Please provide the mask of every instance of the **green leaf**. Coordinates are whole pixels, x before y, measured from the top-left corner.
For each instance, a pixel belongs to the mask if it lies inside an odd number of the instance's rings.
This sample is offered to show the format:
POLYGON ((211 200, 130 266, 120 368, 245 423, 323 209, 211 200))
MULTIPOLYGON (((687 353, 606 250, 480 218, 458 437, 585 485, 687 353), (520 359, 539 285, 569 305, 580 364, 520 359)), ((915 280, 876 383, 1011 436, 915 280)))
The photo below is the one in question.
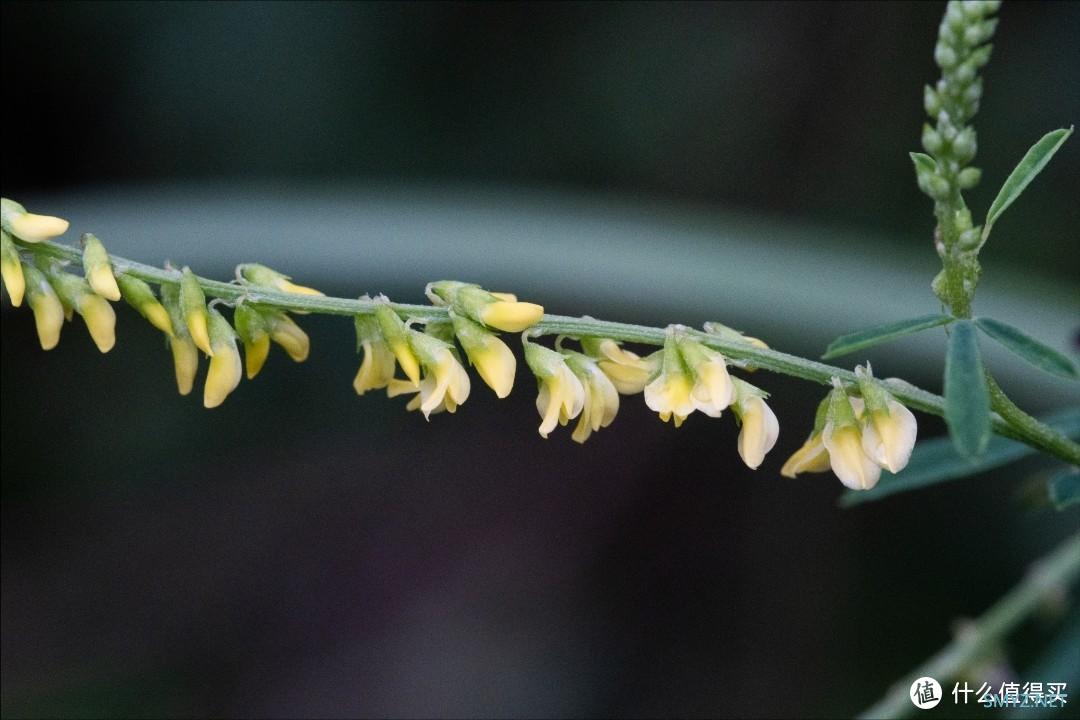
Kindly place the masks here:
MULTIPOLYGON (((984 453, 974 462, 958 454, 949 437, 941 437, 918 442, 906 468, 896 475, 883 474, 879 483, 873 489, 862 491, 849 490, 840 497, 840 505, 846 507, 878 500, 893 495, 965 477, 1006 465, 1037 453, 1037 450, 1025 444, 994 435, 990 440, 984 453)), ((1080 438, 1080 409, 1075 407, 1041 418, 1043 422, 1070 438, 1080 438)))
POLYGON ((1062 470, 1048 480, 1048 494, 1051 501, 1058 510, 1062 510, 1066 508, 1080 503, 1080 474, 1073 467, 1062 470))
POLYGON ((1070 359, 1058 351, 1031 338, 1015 327, 999 321, 988 318, 978 318, 975 322, 984 333, 1034 366, 1055 375, 1074 380, 1080 378, 1077 368, 1070 359))
POLYGON ((895 322, 870 328, 841 336, 837 338, 828 346, 822 359, 829 359, 844 355, 911 334, 952 322, 954 318, 941 314, 929 314, 919 317, 895 322))
POLYGON ((975 458, 985 450, 991 434, 989 394, 979 353, 977 334, 974 323, 969 320, 959 320, 954 325, 948 343, 945 366, 944 389, 945 409, 944 416, 957 451, 968 458, 975 458))
POLYGON ((1042 170, 1057 151, 1073 132, 1073 127, 1067 129, 1059 129, 1046 134, 1033 146, 1028 151, 1006 180, 988 211, 982 235, 984 241, 988 236, 993 225, 1001 215, 1019 196, 1027 186, 1042 170))

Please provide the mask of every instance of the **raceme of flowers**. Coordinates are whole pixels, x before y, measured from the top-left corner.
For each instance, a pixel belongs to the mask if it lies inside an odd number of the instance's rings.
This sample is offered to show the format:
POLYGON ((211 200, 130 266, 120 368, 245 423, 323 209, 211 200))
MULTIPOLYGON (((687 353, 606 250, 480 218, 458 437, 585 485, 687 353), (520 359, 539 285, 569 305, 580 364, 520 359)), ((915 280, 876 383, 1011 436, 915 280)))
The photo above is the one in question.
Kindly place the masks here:
MULTIPOLYGON (((539 343, 532 328, 544 317, 544 307, 467 283, 442 281, 429 284, 425 292, 433 305, 447 309, 445 320, 425 321, 403 317, 383 295, 371 301, 375 311, 354 316, 360 367, 352 383, 357 395, 384 389, 389 397, 410 396, 406 408, 430 415, 454 411, 468 399, 472 388, 467 362, 500 399, 509 395, 516 379, 517 359, 498 332, 521 333, 525 362, 538 383, 536 403, 542 438, 576 420, 571 437, 580 444, 615 420, 622 395, 642 394, 646 405, 677 428, 695 412, 717 419, 729 408, 740 428, 736 449, 747 466, 756 470, 777 441, 780 427, 763 390, 731 373, 731 367, 753 371, 748 362, 733 362, 701 341, 686 326, 669 326, 662 348, 643 357, 623 347, 615 338, 558 336, 552 349, 539 343), (576 350, 564 345, 576 340, 576 350)), ((65 321, 79 313, 99 351, 108 352, 115 343, 116 316, 110 304, 122 298, 167 338, 179 393, 187 396, 193 389, 201 353, 210 359, 203 390, 204 407, 218 407, 239 385, 244 374, 252 380, 266 363, 272 342, 299 363, 309 355, 309 338, 286 311, 250 302, 244 294, 232 302, 217 299, 207 303, 202 284, 187 266, 181 269, 175 282, 161 281, 159 294, 145 281, 114 267, 101 241, 90 233, 82 236, 82 273, 34 247, 36 243, 64 234, 69 224, 60 218, 31 214, 19 204, 4 198, 1 216, 0 272, 14 307, 28 300, 43 350, 55 348, 65 321), (220 310, 224 305, 233 308, 231 323, 220 310)), ((782 467, 785 477, 832 469, 846 486, 860 490, 874 487, 883 469, 898 473, 907 463, 917 434, 914 416, 862 367, 856 369, 857 386, 845 387, 839 380, 820 406, 810 438, 782 467)), ((288 276, 256 263, 237 266, 237 286, 295 294, 322 295, 319 291, 292 283, 288 276)), ((762 347, 766 344, 717 323, 706 323, 705 333, 762 347)))

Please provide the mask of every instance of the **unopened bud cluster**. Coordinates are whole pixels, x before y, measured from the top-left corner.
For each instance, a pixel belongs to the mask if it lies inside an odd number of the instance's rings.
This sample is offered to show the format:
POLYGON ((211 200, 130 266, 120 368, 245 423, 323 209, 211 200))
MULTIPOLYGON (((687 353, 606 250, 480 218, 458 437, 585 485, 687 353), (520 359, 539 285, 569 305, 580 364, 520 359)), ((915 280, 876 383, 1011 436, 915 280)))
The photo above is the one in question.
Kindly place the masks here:
POLYGON ((875 380, 868 366, 856 368, 857 396, 851 395, 835 377, 834 388, 819 406, 812 431, 805 444, 788 459, 781 471, 783 475, 794 478, 801 473, 814 473, 832 470, 845 486, 857 490, 865 490, 876 486, 883 469, 893 473, 900 472, 907 464, 916 440, 917 424, 914 415, 875 380))

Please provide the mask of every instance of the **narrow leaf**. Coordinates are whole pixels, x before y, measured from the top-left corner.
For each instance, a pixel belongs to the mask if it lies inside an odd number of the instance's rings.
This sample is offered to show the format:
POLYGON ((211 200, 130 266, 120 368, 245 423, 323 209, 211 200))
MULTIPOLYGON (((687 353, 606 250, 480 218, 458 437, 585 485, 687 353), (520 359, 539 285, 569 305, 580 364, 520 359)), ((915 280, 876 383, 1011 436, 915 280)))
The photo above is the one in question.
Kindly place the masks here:
POLYGON ((828 346, 822 359, 830 359, 844 355, 924 330, 947 324, 954 319, 950 316, 939 314, 929 314, 919 317, 895 322, 866 329, 838 337, 828 346))
POLYGON ((1031 338, 1015 327, 999 321, 988 318, 977 318, 976 323, 981 330, 993 339, 1031 364, 1049 373, 1074 380, 1080 378, 1077 368, 1070 359, 1058 351, 1031 338))
POLYGON ((944 383, 945 419, 957 451, 965 457, 975 458, 985 450, 991 433, 989 395, 979 354, 977 334, 974 324, 969 320, 959 320, 954 325, 949 339, 946 358, 944 383))
POLYGON ((1015 201, 1031 181, 1038 175, 1061 146, 1073 132, 1073 127, 1067 129, 1059 129, 1046 134, 1033 146, 1028 151, 1006 180, 990 208, 985 221, 982 237, 984 241, 988 236, 992 226, 1006 209, 1015 201))
MULTIPOLYGON (((958 454, 949 437, 941 437, 918 442, 906 468, 896 475, 883 474, 879 483, 873 489, 862 491, 848 491, 841 496, 839 505, 847 507, 969 476, 1003 466, 1035 454, 1037 450, 1025 444, 998 436, 993 436, 984 452, 974 463, 958 454)), ((1041 418, 1046 424, 1070 438, 1080 438, 1080 408, 1072 408, 1041 418)))
POLYGON ((1075 469, 1069 468, 1061 471, 1048 480, 1048 492, 1050 500, 1059 511, 1066 508, 1080 503, 1080 474, 1075 469))

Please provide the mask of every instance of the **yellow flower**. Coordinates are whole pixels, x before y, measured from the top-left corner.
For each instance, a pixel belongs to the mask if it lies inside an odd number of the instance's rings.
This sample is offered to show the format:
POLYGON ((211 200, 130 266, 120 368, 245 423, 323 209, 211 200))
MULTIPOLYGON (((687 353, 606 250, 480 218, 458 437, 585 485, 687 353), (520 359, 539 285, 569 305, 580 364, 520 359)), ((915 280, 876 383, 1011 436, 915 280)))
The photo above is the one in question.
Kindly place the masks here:
POLYGON ((742 424, 738 440, 738 451, 745 464, 752 469, 757 469, 763 461, 765 456, 774 446, 778 437, 779 428, 776 416, 764 401, 763 391, 743 381, 735 379, 736 391, 736 399, 733 409, 742 424))
POLYGON ((116 316, 114 310, 105 298, 87 291, 78 298, 76 308, 83 320, 93 340, 100 352, 105 353, 112 349, 115 344, 115 334, 116 316))
MULTIPOLYGON (((359 396, 370 390, 385 388, 392 381, 395 368, 395 356, 389 349, 384 341, 380 338, 362 341, 363 358, 359 369, 353 381, 353 387, 359 396)), ((415 392, 418 388, 410 382, 408 384, 415 392)))
POLYGON ((212 356, 213 350, 209 332, 209 318, 204 293, 196 277, 188 267, 184 267, 181 272, 180 289, 180 304, 185 325, 195 345, 207 355, 212 356))
POLYGON ((57 346, 64 321, 64 309, 59 297, 43 273, 34 266, 28 264, 23 266, 23 270, 26 283, 26 293, 28 302, 33 312, 39 340, 43 350, 50 350, 57 346))
POLYGON ((579 443, 584 443, 592 433, 610 425, 618 412, 620 402, 618 393, 615 386, 605 373, 599 368, 595 360, 579 353, 565 352, 566 363, 582 383, 584 390, 584 403, 571 439, 579 443))
POLYGON ((819 432, 811 435, 800 449, 795 452, 785 463, 781 470, 781 475, 794 479, 799 473, 818 473, 828 471, 830 467, 830 460, 828 451, 825 447, 821 433, 819 432))
POLYGON ((910 410, 901 404, 889 393, 874 381, 870 367, 857 367, 855 371, 865 403, 865 411, 862 418, 862 439, 864 452, 879 465, 893 473, 900 472, 907 464, 914 446, 917 434, 917 422, 910 410))
POLYGON ((322 292, 312 288, 292 283, 290 277, 263 265, 257 264, 244 264, 237 267, 239 275, 249 283, 263 287, 267 287, 280 292, 313 296, 324 296, 322 292))
POLYGON ((125 273, 121 273, 116 278, 122 296, 128 304, 134 308, 155 327, 171 337, 175 334, 169 311, 158 300, 150 286, 145 282, 125 273))
POLYGON ((658 376, 644 388, 644 397, 647 406, 659 414, 660 418, 665 422, 674 417, 674 426, 679 427, 688 415, 697 407, 693 396, 694 382, 678 349, 673 330, 669 330, 663 350, 661 371, 658 376))
POLYGON ((829 454, 831 468, 844 485, 852 489, 861 490, 869 489, 875 486, 880 476, 881 468, 864 452, 860 426, 849 398, 839 382, 834 379, 835 388, 831 393, 827 419, 822 432, 822 441, 829 454))
POLYGON ((65 234, 69 225, 68 221, 57 217, 28 213, 22 205, 5 198, 0 203, 0 223, 5 231, 26 242, 35 243, 65 234))
POLYGON ((246 302, 241 302, 236 305, 234 313, 234 320, 236 332, 244 346, 244 360, 246 376, 250 380, 257 376, 264 365, 269 353, 270 345, 270 337, 265 319, 261 312, 246 302))
POLYGON ((546 439, 558 424, 565 425, 572 419, 578 417, 584 407, 586 391, 582 383, 567 364, 564 356, 560 353, 526 340, 524 344, 524 350, 527 363, 537 379, 539 388, 536 406, 542 420, 538 433, 546 439))
POLYGON ((6 231, 0 231, 0 275, 7 290, 13 306, 17 307, 21 306, 25 291, 25 280, 19 255, 12 239, 6 231))
POLYGON ((735 396, 735 388, 727 370, 726 361, 723 355, 688 338, 680 337, 677 341, 679 351, 694 380, 694 385, 691 392, 694 408, 711 417, 719 417, 724 409, 730 406, 735 396))
POLYGON ((451 412, 466 401, 470 392, 470 381, 467 373, 456 357, 451 346, 435 337, 408 329, 408 340, 421 364, 424 375, 418 387, 399 381, 392 380, 388 387, 388 395, 392 397, 405 392, 419 392, 418 396, 408 405, 408 409, 420 409, 427 419, 434 412, 444 409, 451 412))
POLYGON ((380 303, 376 308, 375 315, 379 329, 387 345, 410 382, 418 389, 420 381, 420 363, 409 341, 408 329, 394 310, 384 303, 380 303))
MULTIPOLYGON (((179 394, 186 397, 192 390, 198 367, 198 350, 187 330, 180 306, 180 287, 172 284, 162 284, 161 289, 162 304, 168 314, 173 332, 169 337, 169 344, 173 359, 175 377, 179 394)), ((121 285, 123 280, 121 275, 121 285)))
POLYGON ((204 387, 203 403, 205 408, 213 408, 221 405, 229 394, 239 385, 243 372, 241 359, 236 343, 236 334, 228 322, 218 311, 209 309, 209 329, 213 351, 204 387))
POLYGON ((310 346, 310 340, 306 334, 289 316, 282 312, 273 312, 264 314, 270 339, 283 348, 292 360, 296 362, 302 362, 306 360, 309 354, 310 346))
POLYGON ((494 334, 488 331, 477 323, 450 310, 450 315, 454 331, 470 362, 487 385, 493 389, 499 399, 507 397, 512 389, 516 373, 516 359, 507 345, 494 334))
POLYGON ((434 304, 448 305, 460 314, 491 328, 508 332, 520 332, 538 323, 543 318, 544 310, 542 306, 531 303, 518 301, 515 295, 508 293, 491 293, 476 285, 452 281, 438 281, 427 285, 426 293, 434 304))
POLYGON ((660 368, 662 352, 654 353, 645 358, 620 347, 616 341, 606 338, 583 338, 581 343, 587 354, 597 359, 599 368, 607 375, 619 393, 628 395, 640 393, 660 368))
POLYGON ((86 233, 83 237, 83 265, 86 278, 94 292, 101 296, 113 301, 118 301, 121 297, 121 293, 105 248, 99 239, 92 234, 86 233))

